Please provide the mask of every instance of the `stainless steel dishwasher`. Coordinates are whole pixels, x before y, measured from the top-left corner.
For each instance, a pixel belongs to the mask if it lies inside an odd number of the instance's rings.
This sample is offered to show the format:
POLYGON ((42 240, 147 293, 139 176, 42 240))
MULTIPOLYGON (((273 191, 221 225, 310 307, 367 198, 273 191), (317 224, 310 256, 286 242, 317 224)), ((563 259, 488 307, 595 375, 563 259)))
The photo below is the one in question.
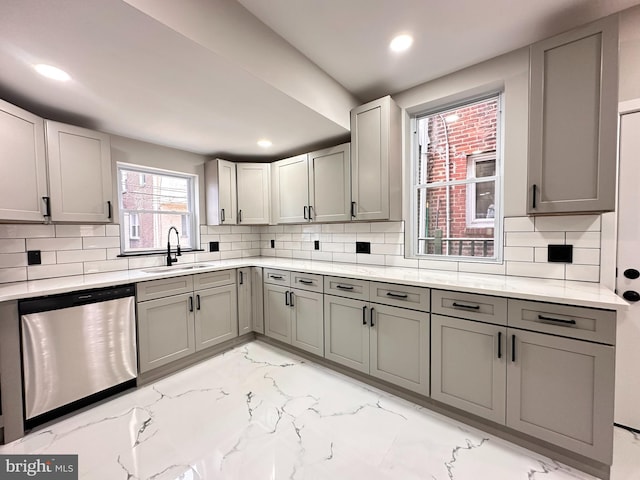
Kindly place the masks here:
POLYGON ((30 428, 134 385, 137 371, 134 301, 135 288, 132 284, 29 299, 18 302, 21 321, 25 427, 30 428))

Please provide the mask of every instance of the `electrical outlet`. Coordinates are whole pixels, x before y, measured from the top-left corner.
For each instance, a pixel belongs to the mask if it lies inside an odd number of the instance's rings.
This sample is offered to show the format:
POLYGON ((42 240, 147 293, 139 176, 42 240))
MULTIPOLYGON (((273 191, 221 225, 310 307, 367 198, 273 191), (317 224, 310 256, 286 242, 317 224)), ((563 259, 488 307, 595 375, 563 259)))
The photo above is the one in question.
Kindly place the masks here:
POLYGON ((314 248, 315 250, 319 250, 320 248, 320 244, 319 240, 315 240, 314 243, 314 248))
POLYGON ((559 263, 573 263, 573 245, 560 245, 548 244, 548 262, 559 263))
POLYGON ((270 246, 271 248, 275 248, 275 240, 273 239, 271 240, 270 241, 270 246))
POLYGON ((219 242, 215 241, 211 241, 210 243, 209 241, 209 252, 218 252, 219 250, 219 242))
POLYGON ((356 253, 370 254, 371 253, 370 242, 356 242, 356 253))
POLYGON ((27 251, 27 257, 28 265, 39 265, 42 263, 41 258, 41 251, 39 250, 30 250, 32 251, 27 251))

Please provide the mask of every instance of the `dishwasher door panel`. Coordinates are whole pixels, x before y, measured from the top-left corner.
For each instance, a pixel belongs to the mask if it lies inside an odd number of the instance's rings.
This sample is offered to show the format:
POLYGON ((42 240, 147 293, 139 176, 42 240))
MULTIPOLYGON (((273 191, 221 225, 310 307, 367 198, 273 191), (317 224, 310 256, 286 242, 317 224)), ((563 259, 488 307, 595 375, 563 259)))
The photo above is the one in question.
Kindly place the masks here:
POLYGON ((137 376, 134 297, 129 297, 44 312, 21 315, 25 405, 25 418, 29 419, 129 380, 137 376))

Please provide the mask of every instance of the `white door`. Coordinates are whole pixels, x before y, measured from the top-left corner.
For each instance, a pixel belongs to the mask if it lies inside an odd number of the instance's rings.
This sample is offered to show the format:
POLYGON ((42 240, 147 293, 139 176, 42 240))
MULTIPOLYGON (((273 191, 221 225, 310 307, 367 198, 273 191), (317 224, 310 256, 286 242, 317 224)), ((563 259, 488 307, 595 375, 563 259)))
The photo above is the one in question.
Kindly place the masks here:
POLYGON ((633 300, 635 291, 640 293, 640 278, 635 278, 634 271, 640 271, 640 214, 637 209, 640 204, 640 140, 640 111, 621 115, 620 160, 618 224, 617 294, 630 299, 631 306, 629 311, 618 311, 616 353, 616 364, 615 423, 640 430, 640 354, 640 302, 633 300))

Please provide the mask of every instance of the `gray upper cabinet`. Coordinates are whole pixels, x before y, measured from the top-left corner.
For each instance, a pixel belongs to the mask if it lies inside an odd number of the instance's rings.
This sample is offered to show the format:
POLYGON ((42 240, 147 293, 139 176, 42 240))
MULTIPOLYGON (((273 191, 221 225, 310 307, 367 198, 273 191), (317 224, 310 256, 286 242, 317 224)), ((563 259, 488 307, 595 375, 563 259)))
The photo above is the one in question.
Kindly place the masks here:
POLYGON ((46 219, 44 215, 46 213, 43 198, 48 196, 46 169, 44 125, 43 119, 4 101, 0 101, 0 156, 3 160, 0 166, 0 220, 12 220, 42 222, 46 219))
POLYGON ((618 17, 612 16, 586 26, 534 44, 530 50, 529 161, 528 214, 541 214, 613 211, 615 206, 618 64, 618 17))
POLYGON ((235 163, 219 159, 214 159, 205 163, 206 205, 207 225, 235 225, 237 222, 237 201, 236 178, 236 167, 235 163))
POLYGON ((274 223, 303 223, 308 221, 308 195, 309 191, 308 182, 308 167, 307 154, 277 161, 272 164, 272 218, 274 223))
POLYGON ((309 170, 309 220, 319 222, 348 222, 351 218, 350 204, 351 199, 350 162, 350 144, 346 143, 338 146, 314 152, 308 154, 309 170))
POLYGON ((355 108, 351 112, 351 177, 352 215, 355 220, 401 220, 402 212, 402 177, 401 138, 401 110, 389 95, 355 108))
POLYGON ((237 221, 238 224, 252 225, 268 224, 270 220, 270 164, 264 163, 236 163, 237 187, 237 204, 238 208, 237 221))
POLYGON ((102 133, 56 122, 45 121, 49 176, 51 221, 102 223, 112 222, 113 197, 112 172, 110 144, 110 137, 102 133))

